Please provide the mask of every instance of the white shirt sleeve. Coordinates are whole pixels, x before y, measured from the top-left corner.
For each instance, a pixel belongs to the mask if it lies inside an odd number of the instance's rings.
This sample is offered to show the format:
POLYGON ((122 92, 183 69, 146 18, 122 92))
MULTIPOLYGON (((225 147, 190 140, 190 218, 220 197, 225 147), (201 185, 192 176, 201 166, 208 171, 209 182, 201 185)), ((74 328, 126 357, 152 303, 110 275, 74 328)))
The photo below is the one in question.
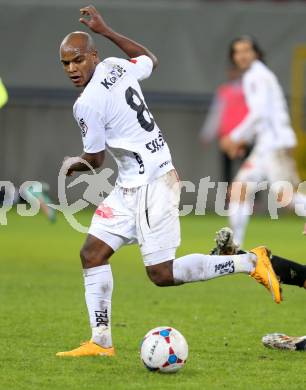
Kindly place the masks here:
POLYGON ((243 91, 245 95, 246 101, 249 111, 247 115, 237 127, 231 132, 230 137, 235 143, 242 140, 249 142, 252 140, 255 135, 256 131, 256 125, 265 118, 266 114, 266 109, 268 89, 269 87, 264 77, 260 74, 245 75, 243 79, 243 91))
POLYGON ((85 153, 97 153, 105 149, 105 125, 103 120, 100 114, 89 106, 81 103, 77 103, 74 109, 74 116, 81 130, 83 144, 83 148, 85 153))
POLYGON ((124 66, 127 70, 129 72, 134 75, 135 78, 139 81, 149 78, 153 70, 153 62, 150 57, 149 57, 145 55, 141 55, 141 56, 129 59, 129 60, 122 59, 113 57, 105 59, 104 62, 109 63, 107 62, 114 63, 124 66))

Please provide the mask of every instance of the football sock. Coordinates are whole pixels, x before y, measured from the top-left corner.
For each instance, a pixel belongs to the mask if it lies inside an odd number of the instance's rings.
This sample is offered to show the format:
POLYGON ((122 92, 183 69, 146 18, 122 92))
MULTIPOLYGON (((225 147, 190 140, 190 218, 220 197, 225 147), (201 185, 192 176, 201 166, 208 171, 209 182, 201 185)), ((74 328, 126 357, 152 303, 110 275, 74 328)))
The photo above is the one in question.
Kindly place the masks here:
MULTIPOLYGON (((306 265, 303 265, 273 254, 270 259, 273 268, 281 283, 291 285, 295 285, 301 287, 303 287, 306 280, 306 265)), ((245 251, 239 250, 239 254, 247 253, 245 251)))
POLYGON ((234 234, 234 240, 238 245, 242 245, 247 225, 250 217, 251 211, 251 206, 249 202, 245 201, 246 202, 230 202, 229 207, 229 216, 230 224, 234 234))
POLYGON ((272 255, 271 261, 273 268, 276 274, 280 279, 282 283, 290 285, 296 285, 300 287, 303 287, 306 280, 306 266, 283 258, 276 255, 272 255))
POLYGON ((90 325, 92 329, 92 337, 91 341, 103 347, 107 348, 112 346, 111 327, 111 302, 113 287, 113 278, 111 268, 109 264, 83 270, 85 290, 85 297, 89 315, 90 325))
POLYGON ((255 268, 257 256, 252 253, 247 253, 240 255, 222 256, 198 254, 192 254, 181 257, 173 261, 173 273, 174 283, 177 284, 207 280, 235 273, 251 273, 255 268))

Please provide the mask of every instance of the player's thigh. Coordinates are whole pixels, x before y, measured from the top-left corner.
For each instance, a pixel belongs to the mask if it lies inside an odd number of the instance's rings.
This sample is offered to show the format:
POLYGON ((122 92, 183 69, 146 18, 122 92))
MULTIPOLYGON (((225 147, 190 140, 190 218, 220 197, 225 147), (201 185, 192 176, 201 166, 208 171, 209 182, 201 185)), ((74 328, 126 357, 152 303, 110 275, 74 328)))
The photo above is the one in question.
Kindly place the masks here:
POLYGON ((108 264, 108 261, 114 252, 113 248, 105 242, 90 234, 88 234, 81 250, 80 255, 82 263, 83 268, 90 268, 108 264))
POLYGON ((173 170, 159 178, 147 186, 142 186, 139 200, 137 218, 137 236, 145 266, 149 266, 161 263, 175 258, 176 250, 180 243, 180 229, 179 212, 180 190, 180 184, 176 172, 173 170))
POLYGON ((231 200, 239 201, 243 201, 249 196, 256 191, 258 184, 266 178, 264 166, 261 159, 259 154, 253 152, 244 162, 241 166, 236 175, 231 185, 231 189, 230 193, 231 197, 231 200))
POLYGON ((134 242, 136 239, 136 227, 134 211, 137 204, 136 196, 137 194, 131 192, 125 193, 122 188, 115 188, 111 193, 98 207, 92 219, 88 233, 93 236, 94 236, 107 244, 115 251, 125 244, 134 242))
POLYGON ((297 170, 296 163, 289 149, 281 149, 273 152, 269 157, 269 161, 266 165, 267 176, 270 183, 277 187, 277 183, 286 182, 294 189, 299 185, 300 179, 297 170))
POLYGON ((256 151, 253 151, 247 159, 243 162, 236 175, 234 179, 234 181, 239 182, 257 182, 264 179, 265 177, 265 168, 263 163, 261 154, 256 151))

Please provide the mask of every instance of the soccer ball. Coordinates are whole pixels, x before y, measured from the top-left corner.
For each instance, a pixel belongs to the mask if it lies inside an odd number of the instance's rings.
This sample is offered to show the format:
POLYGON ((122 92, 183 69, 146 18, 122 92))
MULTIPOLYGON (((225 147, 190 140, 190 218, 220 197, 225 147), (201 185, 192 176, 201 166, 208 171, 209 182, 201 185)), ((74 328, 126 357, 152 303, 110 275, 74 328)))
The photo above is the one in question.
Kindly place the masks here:
POLYGON ((141 345, 141 358, 146 368, 151 371, 170 372, 176 372, 184 366, 188 356, 188 345, 183 335, 177 330, 171 327, 163 326, 165 327, 158 327, 151 330, 145 335, 141 345))

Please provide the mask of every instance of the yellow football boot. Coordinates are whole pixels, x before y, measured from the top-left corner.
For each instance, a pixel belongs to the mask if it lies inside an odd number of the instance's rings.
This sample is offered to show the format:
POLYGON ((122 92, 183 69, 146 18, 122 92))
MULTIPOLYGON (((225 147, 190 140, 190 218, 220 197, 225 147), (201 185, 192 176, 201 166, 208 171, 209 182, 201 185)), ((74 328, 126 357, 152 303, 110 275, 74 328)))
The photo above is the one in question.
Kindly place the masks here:
POLYGON ((60 352, 56 353, 56 356, 65 357, 72 357, 93 356, 115 356, 115 351, 114 347, 106 348, 104 348, 96 344, 91 341, 87 341, 87 342, 82 343, 80 347, 77 348, 70 351, 60 352))
POLYGON ((249 251, 253 253, 257 256, 257 261, 255 270, 250 274, 257 282, 265 286, 271 293, 275 302, 278 304, 282 302, 281 290, 280 285, 269 258, 270 253, 268 249, 264 246, 260 246, 249 251))

